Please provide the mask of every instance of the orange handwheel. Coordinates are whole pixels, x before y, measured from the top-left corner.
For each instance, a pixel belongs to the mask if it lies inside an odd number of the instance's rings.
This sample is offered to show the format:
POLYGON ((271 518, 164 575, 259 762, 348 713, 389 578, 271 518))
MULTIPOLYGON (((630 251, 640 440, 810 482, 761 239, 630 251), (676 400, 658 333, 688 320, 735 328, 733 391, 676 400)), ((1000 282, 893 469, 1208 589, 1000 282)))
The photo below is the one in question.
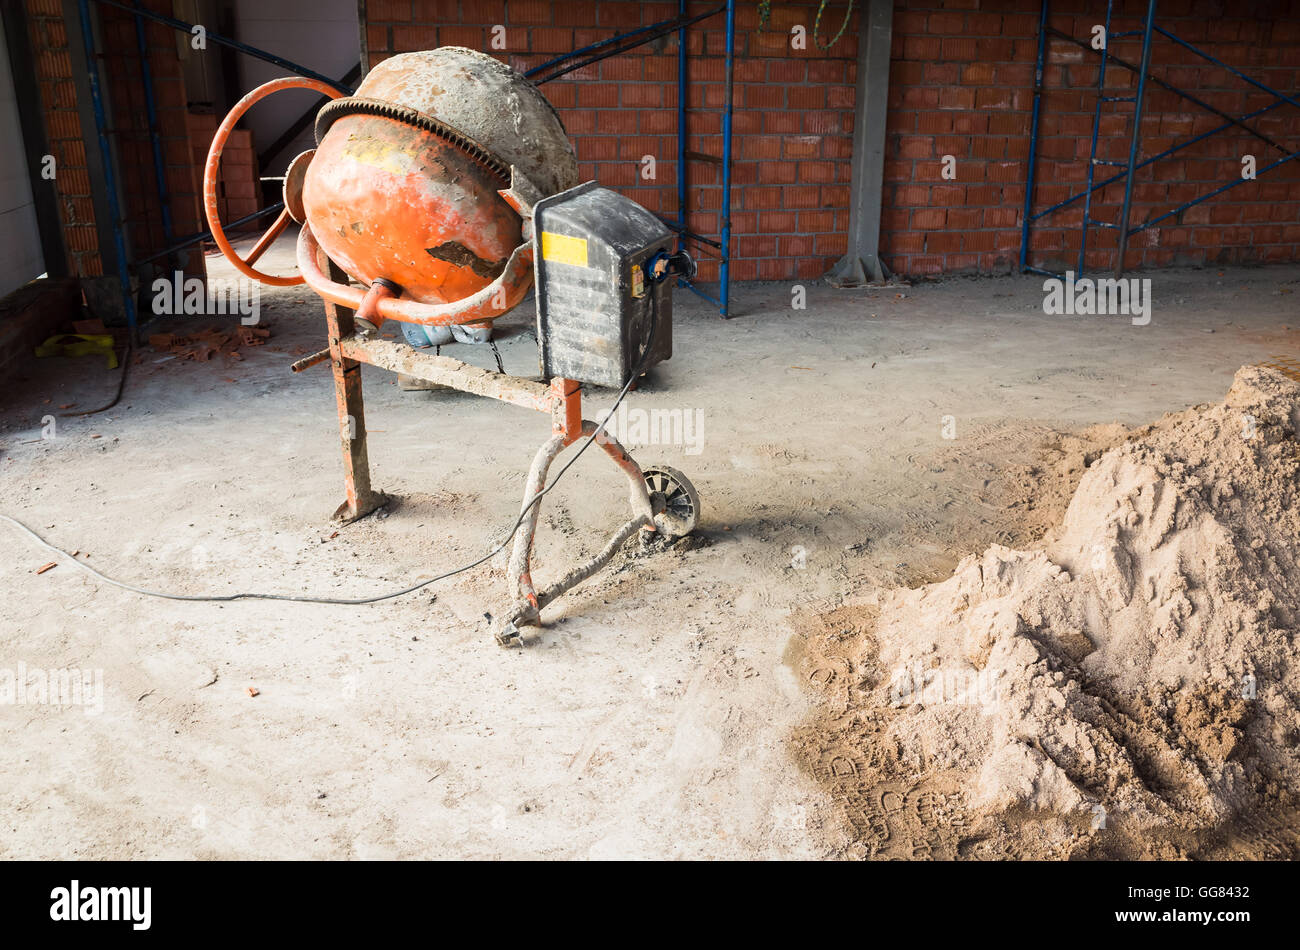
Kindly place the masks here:
POLYGON ((343 93, 322 81, 299 77, 287 77, 266 82, 242 98, 230 111, 217 130, 210 147, 204 168, 204 194, 205 216, 214 239, 223 254, 237 270, 251 278, 272 286, 290 286, 304 283, 301 275, 286 277, 267 274, 254 268, 255 263, 282 232, 290 220, 287 207, 282 210, 274 222, 257 242, 245 260, 240 258, 227 239, 218 214, 217 184, 221 155, 229 135, 247 110, 257 102, 273 93, 288 89, 308 89, 332 99, 340 98, 343 93))

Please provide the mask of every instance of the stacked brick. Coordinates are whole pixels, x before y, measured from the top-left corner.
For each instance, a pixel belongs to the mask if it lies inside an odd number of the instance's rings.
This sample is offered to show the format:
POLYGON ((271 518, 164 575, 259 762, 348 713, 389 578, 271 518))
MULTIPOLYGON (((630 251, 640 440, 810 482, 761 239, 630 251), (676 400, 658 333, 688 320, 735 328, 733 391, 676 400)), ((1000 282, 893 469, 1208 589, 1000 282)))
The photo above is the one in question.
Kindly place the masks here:
MULTIPOLYGON (((230 135, 223 149, 220 178, 218 184, 218 206, 220 218, 226 225, 255 212, 265 206, 258 168, 257 158, 250 131, 236 128, 230 135)), ((218 117, 211 113, 192 112, 187 117, 194 163, 201 181, 209 146, 216 132, 218 117)), ((269 218, 246 225, 244 230, 263 230, 270 222, 269 218)))

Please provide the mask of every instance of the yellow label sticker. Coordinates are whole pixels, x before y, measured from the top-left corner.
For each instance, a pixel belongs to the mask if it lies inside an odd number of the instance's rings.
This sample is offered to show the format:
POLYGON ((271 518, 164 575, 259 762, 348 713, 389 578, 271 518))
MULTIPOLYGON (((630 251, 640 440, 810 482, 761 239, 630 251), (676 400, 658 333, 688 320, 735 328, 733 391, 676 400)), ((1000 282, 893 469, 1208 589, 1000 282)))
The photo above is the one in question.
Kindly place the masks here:
POLYGON ((567 264, 580 267, 588 267, 587 240, 580 238, 542 231, 542 256, 544 260, 567 264))

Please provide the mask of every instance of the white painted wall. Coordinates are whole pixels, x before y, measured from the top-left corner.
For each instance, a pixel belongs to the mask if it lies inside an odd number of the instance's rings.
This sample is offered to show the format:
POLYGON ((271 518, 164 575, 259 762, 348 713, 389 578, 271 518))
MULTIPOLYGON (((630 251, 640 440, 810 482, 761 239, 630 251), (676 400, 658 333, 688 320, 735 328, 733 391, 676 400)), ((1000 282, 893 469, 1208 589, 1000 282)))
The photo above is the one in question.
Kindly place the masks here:
MULTIPOLYGON (((359 61, 360 51, 357 0, 235 0, 237 35, 239 40, 335 79, 340 79, 359 61)), ((311 92, 281 92, 254 107, 246 117, 245 125, 252 130, 256 148, 260 150, 271 144, 304 110, 325 101, 311 92)), ((246 92, 267 81, 290 74, 286 71, 262 60, 239 54, 239 88, 246 92)), ((281 154, 271 168, 261 170, 263 175, 282 174, 287 163, 302 150, 314 147, 314 138, 309 128, 296 143, 281 154)))
POLYGON ((42 274, 45 269, 40 242, 38 225, 31 189, 14 89, 3 28, 0 23, 0 297, 42 274))

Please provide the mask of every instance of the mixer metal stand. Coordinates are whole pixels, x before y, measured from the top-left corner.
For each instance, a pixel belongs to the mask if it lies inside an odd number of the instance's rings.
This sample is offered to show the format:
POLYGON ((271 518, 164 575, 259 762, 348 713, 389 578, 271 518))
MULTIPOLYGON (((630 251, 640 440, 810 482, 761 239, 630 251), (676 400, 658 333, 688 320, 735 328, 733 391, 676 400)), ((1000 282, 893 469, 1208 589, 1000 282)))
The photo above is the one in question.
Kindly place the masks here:
POLYGON ((567 447, 596 433, 597 423, 582 419, 580 384, 557 376, 548 384, 485 369, 358 332, 353 312, 329 302, 325 304, 330 348, 293 364, 296 372, 328 359, 333 367, 344 463, 346 498, 334 516, 350 523, 383 505, 388 498, 371 487, 360 371, 364 363, 433 383, 552 414, 552 433, 532 462, 524 493, 524 519, 516 534, 507 572, 511 601, 496 637, 502 646, 522 645, 524 627, 541 625, 540 610, 605 566, 631 537, 641 531, 672 539, 691 533, 698 521, 700 502, 693 485, 679 472, 663 465, 643 470, 617 440, 604 431, 594 440, 629 479, 629 500, 633 515, 594 556, 539 592, 531 576, 531 556, 541 503, 527 507, 545 487, 548 472, 556 457, 567 447))

